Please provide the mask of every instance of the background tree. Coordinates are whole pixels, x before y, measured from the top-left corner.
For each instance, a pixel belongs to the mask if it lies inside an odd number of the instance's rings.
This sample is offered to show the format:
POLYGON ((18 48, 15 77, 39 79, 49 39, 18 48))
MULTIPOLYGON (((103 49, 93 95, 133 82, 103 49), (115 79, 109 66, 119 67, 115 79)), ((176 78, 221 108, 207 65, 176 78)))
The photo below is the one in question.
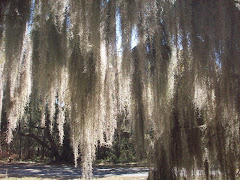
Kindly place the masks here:
MULTIPOLYGON (((65 121, 69 122, 71 142, 76 166, 80 153, 84 177, 91 178, 92 172, 92 162, 94 162, 97 144, 111 146, 114 139, 114 131, 117 127, 117 122, 125 107, 129 108, 127 118, 130 122, 135 138, 137 155, 141 158, 146 151, 151 166, 153 170, 148 178, 157 179, 177 179, 184 170, 189 177, 195 175, 197 169, 205 170, 205 178, 209 178, 213 170, 220 170, 225 179, 235 179, 235 172, 239 159, 239 78, 240 61, 238 60, 240 43, 239 38, 240 20, 239 4, 233 0, 210 0, 206 1, 184 0, 168 1, 156 0, 131 1, 103 0, 90 1, 80 0, 34 1, 26 0, 16 1, 1 1, 0 32, 1 41, 0 46, 3 62, 1 66, 0 101, 5 109, 7 125, 7 143, 11 142, 16 128, 23 116, 25 107, 31 94, 35 101, 41 102, 41 127, 48 130, 46 136, 54 130, 54 122, 56 95, 58 95, 59 110, 58 127, 60 142, 63 142, 65 121), (137 35, 138 46, 133 50, 131 39, 137 35), (69 112, 69 118, 64 118, 65 112, 69 112)), ((50 146, 54 146, 53 141, 49 139, 50 146)))

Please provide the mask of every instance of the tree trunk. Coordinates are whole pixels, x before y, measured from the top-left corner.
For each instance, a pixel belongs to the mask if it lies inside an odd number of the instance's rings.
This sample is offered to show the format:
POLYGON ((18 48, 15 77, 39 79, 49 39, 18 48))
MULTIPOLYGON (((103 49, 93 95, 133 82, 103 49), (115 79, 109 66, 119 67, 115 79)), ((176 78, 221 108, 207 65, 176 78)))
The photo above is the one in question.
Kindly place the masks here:
POLYGON ((50 122, 51 124, 50 120, 49 113, 47 113, 46 120, 46 126, 45 131, 46 129, 46 135, 48 139, 49 143, 50 141, 51 149, 51 154, 54 158, 55 156, 55 161, 60 161, 61 159, 60 154, 59 156, 58 148, 54 140, 52 134, 51 136, 50 127, 50 122))
MULTIPOLYGON (((42 145, 41 159, 44 159, 45 153, 45 146, 42 145)), ((43 130, 43 140, 45 143, 45 139, 46 135, 45 130, 43 130)))

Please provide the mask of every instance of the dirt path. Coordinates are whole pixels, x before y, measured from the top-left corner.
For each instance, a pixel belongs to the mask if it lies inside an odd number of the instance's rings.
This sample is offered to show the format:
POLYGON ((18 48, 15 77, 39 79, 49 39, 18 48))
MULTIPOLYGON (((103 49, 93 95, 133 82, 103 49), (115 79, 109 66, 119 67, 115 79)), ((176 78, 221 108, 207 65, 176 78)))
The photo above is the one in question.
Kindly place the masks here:
MULTIPOLYGON (((9 177, 36 177, 45 178, 66 179, 71 179, 80 178, 82 175, 81 170, 80 168, 76 168, 72 166, 60 165, 52 165, 34 164, 18 163, 16 164, 0 164, 0 173, 2 177, 7 175, 9 177)), ((124 167, 106 166, 98 166, 93 168, 93 174, 95 178, 109 178, 114 177, 126 179, 129 177, 138 177, 142 179, 146 179, 148 175, 148 168, 142 167, 130 167, 122 166, 124 167)))

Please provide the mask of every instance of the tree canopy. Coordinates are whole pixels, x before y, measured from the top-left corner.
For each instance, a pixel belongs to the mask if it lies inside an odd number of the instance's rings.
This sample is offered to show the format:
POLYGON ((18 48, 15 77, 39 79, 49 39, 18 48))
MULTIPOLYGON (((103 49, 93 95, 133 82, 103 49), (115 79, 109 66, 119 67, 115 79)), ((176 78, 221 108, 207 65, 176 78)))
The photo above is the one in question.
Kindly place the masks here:
POLYGON ((76 166, 77 159, 81 153, 82 167, 85 178, 91 178, 92 167, 98 143, 103 146, 111 146, 119 117, 123 114, 130 123, 135 139, 137 153, 140 159, 146 152, 150 164, 153 169, 149 177, 153 179, 176 179, 184 172, 190 177, 196 175, 198 170, 204 170, 206 178, 210 178, 210 173, 220 171, 226 179, 235 179, 235 172, 239 165, 240 146, 240 59, 240 8, 239 1, 231 0, 90 0, 16 0, 12 1, 0 0, 0 112, 4 109, 8 123, 7 140, 10 144, 18 122, 23 116, 26 106, 30 100, 38 101, 37 107, 42 114, 38 124, 44 127, 47 119, 51 122, 49 128, 51 133, 55 110, 55 103, 59 104, 59 109, 57 121, 60 140, 62 144, 64 137, 64 125, 67 120, 70 126, 70 135, 76 166), (134 43, 138 45, 132 47, 134 43))

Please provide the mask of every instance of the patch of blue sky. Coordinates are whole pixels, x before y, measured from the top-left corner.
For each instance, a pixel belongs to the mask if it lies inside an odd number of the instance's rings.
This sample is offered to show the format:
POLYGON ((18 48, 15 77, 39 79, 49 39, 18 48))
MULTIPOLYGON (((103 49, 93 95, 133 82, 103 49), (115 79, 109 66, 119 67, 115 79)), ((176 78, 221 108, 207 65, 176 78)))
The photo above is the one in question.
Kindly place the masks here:
POLYGON ((110 0, 101 0, 101 4, 102 8, 105 8, 107 4, 109 1, 110 0))
POLYGON ((67 30, 68 32, 71 24, 71 23, 68 13, 66 13, 66 22, 67 26, 67 30))
MULTIPOLYGON (((118 56, 122 56, 123 49, 122 44, 122 38, 121 21, 121 17, 119 11, 119 9, 117 9, 116 14, 116 40, 117 52, 118 56)), ((132 30, 131 37, 131 49, 132 49, 137 46, 139 41, 138 37, 137 26, 135 25, 132 30)))
POLYGON ((123 50, 122 45, 122 39, 121 24, 121 17, 119 11, 119 9, 117 9, 116 14, 116 41, 117 51, 117 55, 121 57, 122 55, 123 50))
MULTIPOLYGON (((176 35, 178 36, 172 35, 170 39, 170 44, 174 45, 176 49, 177 48, 179 50, 183 50, 182 39, 182 38, 181 34, 176 35)), ((163 41, 162 44, 164 45, 166 42, 167 41, 163 41)))
POLYGON ((28 22, 27 23, 27 34, 30 34, 32 30, 32 27, 34 15, 35 1, 37 0, 32 0, 32 2, 30 8, 30 18, 28 22))
POLYGON ((175 35, 171 35, 173 36, 170 36, 169 40, 171 45, 176 45, 175 42, 175 35))
POLYGON ((189 50, 191 46, 191 42, 190 33, 187 33, 187 37, 186 35, 187 41, 187 43, 189 50))
POLYGON ((218 66, 218 67, 222 68, 222 64, 220 58, 221 60, 221 53, 222 53, 220 49, 220 51, 214 50, 215 58, 216 63, 218 66))
POLYGON ((182 36, 179 32, 177 42, 177 46, 179 50, 183 50, 182 40, 182 36))
POLYGON ((132 30, 131 39, 131 49, 132 49, 137 46, 139 41, 138 38, 137 26, 135 25, 132 30))
POLYGON ((201 40, 203 42, 204 42, 204 38, 201 36, 197 36, 197 38, 201 40))
POLYGON ((69 10, 70 8, 69 1, 67 1, 66 9, 65 14, 66 22, 67 28, 67 32, 69 32, 69 30, 71 23, 69 16, 69 10))
POLYGON ((57 97, 55 100, 56 105, 57 104, 59 105, 57 106, 64 107, 65 105, 65 103, 63 102, 61 103, 58 99, 57 97))

